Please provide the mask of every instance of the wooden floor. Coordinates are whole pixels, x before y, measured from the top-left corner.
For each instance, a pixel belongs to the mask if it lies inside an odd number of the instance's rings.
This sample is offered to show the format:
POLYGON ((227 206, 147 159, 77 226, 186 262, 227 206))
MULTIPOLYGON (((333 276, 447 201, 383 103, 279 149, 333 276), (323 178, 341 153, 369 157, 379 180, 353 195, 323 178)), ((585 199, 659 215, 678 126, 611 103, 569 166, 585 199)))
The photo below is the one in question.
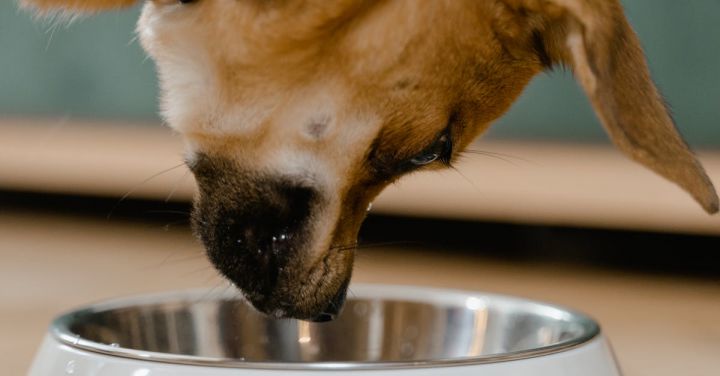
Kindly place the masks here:
MULTIPOLYGON (((354 281, 430 285, 513 294, 568 305, 589 313, 598 319, 612 342, 626 376, 707 376, 720 374, 720 285, 717 281, 687 280, 548 265, 519 265, 448 253, 444 254, 386 249, 362 250, 358 257, 354 281)), ((204 286, 226 289, 227 285, 217 277, 202 255, 200 248, 184 228, 168 229, 156 224, 105 221, 56 215, 0 211, 0 347, 4 375, 20 375, 25 373, 49 321, 55 314, 79 305, 107 298, 146 292, 204 286)))

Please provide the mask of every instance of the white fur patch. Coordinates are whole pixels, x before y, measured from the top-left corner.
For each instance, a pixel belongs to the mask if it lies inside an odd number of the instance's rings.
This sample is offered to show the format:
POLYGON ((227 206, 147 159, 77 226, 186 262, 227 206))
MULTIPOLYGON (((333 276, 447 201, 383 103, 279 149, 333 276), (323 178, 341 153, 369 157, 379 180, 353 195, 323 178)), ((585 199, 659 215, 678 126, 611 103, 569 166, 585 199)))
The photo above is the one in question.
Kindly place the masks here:
POLYGON ((170 126, 181 132, 190 131, 192 127, 202 126, 212 122, 217 111, 215 106, 219 98, 218 87, 209 57, 202 45, 182 31, 191 26, 194 21, 192 12, 183 12, 179 7, 161 7, 149 2, 145 7, 138 26, 138 33, 143 46, 154 59, 157 65, 161 88, 162 115, 170 126))
POLYGON ((567 45, 572 55, 576 76, 581 85, 589 95, 593 95, 595 93, 597 86, 597 79, 588 61, 586 49, 583 37, 579 32, 572 32, 567 38, 567 45))

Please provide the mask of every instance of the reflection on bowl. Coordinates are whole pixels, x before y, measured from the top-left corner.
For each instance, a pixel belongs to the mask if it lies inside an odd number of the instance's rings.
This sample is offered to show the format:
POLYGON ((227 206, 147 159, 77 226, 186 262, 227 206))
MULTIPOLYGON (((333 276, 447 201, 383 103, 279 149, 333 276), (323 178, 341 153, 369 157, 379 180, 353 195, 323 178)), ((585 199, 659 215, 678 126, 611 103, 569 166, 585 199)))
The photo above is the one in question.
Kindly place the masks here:
POLYGON ((215 375, 241 368, 248 374, 286 373, 290 371, 361 371, 389 374, 411 370, 452 374, 497 368, 520 376, 524 366, 535 376, 543 363, 565 372, 578 360, 584 375, 614 376, 619 374, 597 324, 587 316, 562 308, 505 296, 400 286, 372 285, 353 285, 344 310, 337 320, 327 323, 313 323, 288 319, 276 320, 257 313, 235 293, 216 294, 206 291, 192 291, 122 299, 95 305, 61 316, 55 320, 31 370, 31 375, 50 375, 69 364, 74 375, 118 375, 122 373, 86 373, 101 361, 104 367, 115 362, 130 367, 122 374, 133 375, 131 368, 178 375, 182 371, 215 375), (596 370, 587 370, 594 361, 596 370))

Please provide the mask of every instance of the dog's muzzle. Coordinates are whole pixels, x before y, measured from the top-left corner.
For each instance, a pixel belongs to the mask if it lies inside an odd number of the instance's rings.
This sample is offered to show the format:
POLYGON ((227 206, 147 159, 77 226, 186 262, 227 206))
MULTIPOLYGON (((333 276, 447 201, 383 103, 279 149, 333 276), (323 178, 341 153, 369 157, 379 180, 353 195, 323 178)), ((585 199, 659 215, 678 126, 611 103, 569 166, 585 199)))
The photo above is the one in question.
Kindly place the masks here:
POLYGON ((200 195, 196 201, 193 216, 193 229, 205 246, 210 260, 221 273, 237 286, 258 310, 276 317, 291 317, 316 321, 327 321, 333 319, 340 311, 345 299, 347 280, 331 281, 320 276, 324 262, 319 263, 317 269, 308 269, 306 255, 312 253, 313 225, 313 213, 322 209, 322 196, 316 189, 298 184, 289 179, 270 177, 261 178, 226 169, 226 165, 210 174, 203 170, 194 169, 200 190, 200 195))

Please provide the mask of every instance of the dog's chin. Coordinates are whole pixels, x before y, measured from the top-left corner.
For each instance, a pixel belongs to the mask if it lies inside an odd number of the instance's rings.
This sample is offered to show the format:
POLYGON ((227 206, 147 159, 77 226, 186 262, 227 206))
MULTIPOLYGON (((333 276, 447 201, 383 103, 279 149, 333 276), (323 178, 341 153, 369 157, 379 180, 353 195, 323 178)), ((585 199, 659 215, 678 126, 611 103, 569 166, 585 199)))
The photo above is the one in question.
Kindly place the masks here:
POLYGON ((240 288, 247 300, 260 312, 277 319, 289 318, 315 322, 324 322, 333 320, 341 313, 347 293, 348 279, 337 284, 316 286, 279 286, 269 295, 262 294, 240 288))
POLYGON ((341 253, 329 253, 320 259, 313 267, 306 269, 301 267, 302 260, 282 266, 270 285, 263 275, 258 275, 258 269, 250 264, 242 265, 230 265, 226 262, 222 263, 215 263, 215 267, 241 291, 248 302, 252 304, 255 309, 262 313, 275 318, 290 318, 316 322, 331 321, 339 315, 344 305, 351 274, 352 262, 352 252, 345 251, 341 253))
POLYGON ((243 291, 246 298, 257 310, 269 316, 280 319, 289 318, 315 322, 325 322, 333 320, 341 313, 345 301, 349 279, 336 284, 316 286, 303 286, 284 288, 280 286, 269 296, 259 295, 250 291, 243 291))

